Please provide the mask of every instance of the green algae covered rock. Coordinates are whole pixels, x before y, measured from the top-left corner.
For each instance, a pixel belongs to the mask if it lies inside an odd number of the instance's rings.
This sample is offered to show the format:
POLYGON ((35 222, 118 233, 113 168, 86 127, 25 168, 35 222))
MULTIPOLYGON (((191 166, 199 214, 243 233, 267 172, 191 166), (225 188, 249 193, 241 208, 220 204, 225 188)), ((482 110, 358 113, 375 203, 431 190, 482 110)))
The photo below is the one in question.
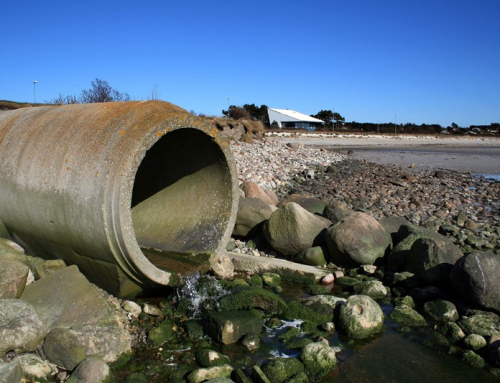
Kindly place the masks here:
POLYGON ((313 342, 304 347, 301 352, 300 358, 304 364, 307 372, 316 377, 320 377, 336 368, 337 362, 335 351, 325 342, 313 342))
POLYGON ((425 318, 415 310, 409 306, 405 304, 401 304, 396 306, 389 316, 390 319, 398 323, 411 327, 424 326, 427 324, 425 318))
POLYGON ((340 307, 339 324, 340 330, 351 338, 356 339, 364 339, 382 331, 384 316, 381 308, 378 303, 368 296, 362 295, 352 295, 347 300, 346 304, 340 307))
POLYGON ((292 358, 284 358, 280 357, 274 359, 264 366, 262 370, 272 383, 281 383, 286 381, 290 378, 299 373, 304 371, 304 366, 298 359, 292 358))
POLYGON ((320 312, 310 307, 305 305, 299 301, 294 301, 289 302, 287 310, 283 314, 284 319, 299 319, 313 323, 317 325, 326 322, 331 322, 333 318, 333 310, 325 312, 320 312))
POLYGON ((153 328, 149 331, 148 338, 148 342, 154 346, 158 347, 172 338, 172 328, 173 324, 170 320, 166 320, 162 322, 157 326, 153 328))
POLYGON ((219 301, 218 311, 227 311, 242 310, 254 308, 260 309, 268 313, 272 313, 274 314, 282 312, 286 309, 287 305, 284 300, 272 292, 259 287, 240 287, 233 290, 232 294, 222 297, 219 301))

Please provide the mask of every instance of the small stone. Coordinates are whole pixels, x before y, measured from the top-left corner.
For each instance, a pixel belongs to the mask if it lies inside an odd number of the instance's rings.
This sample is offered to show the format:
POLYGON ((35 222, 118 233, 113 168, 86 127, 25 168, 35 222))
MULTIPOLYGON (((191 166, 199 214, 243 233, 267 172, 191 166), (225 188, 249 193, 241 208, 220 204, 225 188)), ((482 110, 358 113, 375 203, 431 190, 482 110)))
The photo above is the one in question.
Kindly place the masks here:
POLYGON ((331 273, 330 273, 326 275, 321 279, 321 282, 324 286, 325 285, 333 284, 335 279, 334 275, 331 273))
POLYGON ((122 305, 123 309, 129 313, 133 318, 138 318, 142 311, 141 306, 138 304, 132 301, 125 301, 122 305))

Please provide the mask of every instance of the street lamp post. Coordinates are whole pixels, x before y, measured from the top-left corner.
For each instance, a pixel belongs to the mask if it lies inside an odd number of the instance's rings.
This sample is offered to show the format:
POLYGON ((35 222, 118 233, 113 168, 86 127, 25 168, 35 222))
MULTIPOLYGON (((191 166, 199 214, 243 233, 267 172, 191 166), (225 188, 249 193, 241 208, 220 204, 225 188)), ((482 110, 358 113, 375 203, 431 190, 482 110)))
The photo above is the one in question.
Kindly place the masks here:
POLYGON ((37 81, 35 80, 33 81, 34 89, 34 105, 36 102, 36 85, 37 81))

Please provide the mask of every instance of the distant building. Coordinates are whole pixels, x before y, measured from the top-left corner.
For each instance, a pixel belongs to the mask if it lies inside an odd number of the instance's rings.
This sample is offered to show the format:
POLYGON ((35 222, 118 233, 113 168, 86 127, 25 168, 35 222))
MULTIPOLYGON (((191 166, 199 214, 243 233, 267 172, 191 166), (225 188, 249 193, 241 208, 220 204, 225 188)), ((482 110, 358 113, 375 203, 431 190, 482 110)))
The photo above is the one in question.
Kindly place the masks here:
POLYGON ((268 112, 269 120, 271 126, 276 125, 280 128, 300 128, 310 130, 314 130, 318 126, 324 124, 324 121, 301 113, 293 110, 285 109, 280 109, 268 108, 268 112))

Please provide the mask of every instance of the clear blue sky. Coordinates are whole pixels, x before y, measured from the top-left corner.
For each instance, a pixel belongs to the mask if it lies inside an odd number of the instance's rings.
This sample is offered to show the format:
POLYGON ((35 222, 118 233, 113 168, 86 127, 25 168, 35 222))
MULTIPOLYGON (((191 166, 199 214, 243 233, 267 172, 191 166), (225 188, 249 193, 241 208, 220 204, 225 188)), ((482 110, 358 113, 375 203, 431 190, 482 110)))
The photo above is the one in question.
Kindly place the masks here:
POLYGON ((333 109, 349 121, 372 122, 396 122, 437 123, 446 126, 454 122, 461 126, 500 122, 500 0, 346 0, 230 1, 226 0, 140 1, 78 1, 26 1, 4 3, 0 10, 0 99, 33 102, 33 81, 36 80, 36 102, 50 101, 60 95, 79 95, 96 77, 108 81, 110 85, 137 100, 150 98, 155 87, 161 99, 199 113, 218 115, 230 104, 239 105, 250 103, 314 114, 323 109, 333 109))

